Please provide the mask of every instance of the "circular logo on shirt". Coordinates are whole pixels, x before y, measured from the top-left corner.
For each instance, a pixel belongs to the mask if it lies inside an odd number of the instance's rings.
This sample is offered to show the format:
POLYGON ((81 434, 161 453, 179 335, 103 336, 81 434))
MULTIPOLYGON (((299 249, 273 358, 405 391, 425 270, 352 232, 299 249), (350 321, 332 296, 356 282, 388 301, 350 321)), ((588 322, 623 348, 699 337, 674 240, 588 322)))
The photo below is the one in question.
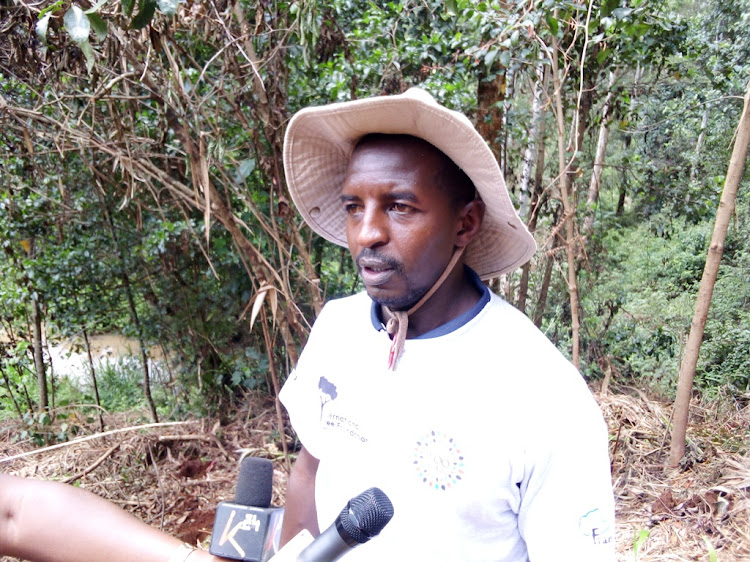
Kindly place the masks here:
POLYGON ((418 479, 433 490, 445 491, 455 486, 462 480, 464 472, 464 457, 458 445, 453 438, 439 431, 430 431, 417 441, 414 450, 414 458, 413 462, 418 479))

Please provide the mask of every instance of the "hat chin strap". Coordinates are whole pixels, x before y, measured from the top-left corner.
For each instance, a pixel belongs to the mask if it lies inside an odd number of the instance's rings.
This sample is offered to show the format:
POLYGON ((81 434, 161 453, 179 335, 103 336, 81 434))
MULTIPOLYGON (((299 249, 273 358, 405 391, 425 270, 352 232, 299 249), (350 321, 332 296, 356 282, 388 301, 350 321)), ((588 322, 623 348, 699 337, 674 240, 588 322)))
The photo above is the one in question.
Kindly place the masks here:
POLYGON ((461 247, 455 249, 453 254, 448 264, 441 275, 433 285, 418 302, 407 311, 394 311, 385 306, 381 306, 387 318, 386 329, 388 334, 392 336, 392 343, 389 354, 388 363, 388 369, 395 371, 399 359, 403 351, 408 328, 408 317, 418 310, 442 285, 461 257, 466 247, 461 247))

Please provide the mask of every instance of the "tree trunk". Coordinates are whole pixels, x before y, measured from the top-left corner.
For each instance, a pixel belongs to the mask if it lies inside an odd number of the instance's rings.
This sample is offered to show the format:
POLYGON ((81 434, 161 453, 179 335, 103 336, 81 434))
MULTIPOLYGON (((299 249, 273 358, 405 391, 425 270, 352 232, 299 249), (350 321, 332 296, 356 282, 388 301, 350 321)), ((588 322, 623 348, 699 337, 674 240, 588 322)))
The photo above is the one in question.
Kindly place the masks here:
POLYGON ((705 325, 723 251, 724 243, 730 220, 734 212, 736 197, 750 142, 750 81, 744 100, 743 111, 737 129, 736 138, 716 216, 716 220, 697 297, 695 310, 683 360, 680 369, 673 416, 673 426, 668 464, 671 467, 677 466, 684 455, 690 400, 693 382, 705 325))
MULTIPOLYGON (((530 233, 534 234, 540 210, 544 198, 543 179, 544 173, 546 126, 546 104, 541 104, 541 92, 547 93, 548 81, 548 73, 545 66, 542 70, 542 83, 538 98, 540 102, 540 113, 537 117, 535 132, 536 137, 533 141, 535 152, 535 174, 530 201, 527 205, 526 214, 528 214, 527 227, 530 233)), ((517 306, 521 311, 525 312, 527 298, 531 264, 531 259, 521 267, 521 278, 519 284, 519 294, 517 306)), ((522 180, 524 180, 523 176, 526 172, 526 161, 525 159, 522 180)), ((523 200, 524 194, 523 186, 520 193, 523 200)), ((531 169, 529 166, 528 175, 530 176, 531 169)), ((529 155, 527 146, 527 154, 525 158, 529 155)), ((522 203, 522 214, 523 212, 523 201, 522 203)))
POLYGON ((141 324, 138 316, 133 292, 129 276, 127 273, 127 266, 122 246, 119 241, 112 217, 109 209, 104 198, 104 194, 97 190, 103 212, 104 212, 105 222, 117 254, 121 264, 120 271, 120 275, 128 304, 128 308, 135 332, 139 343, 142 367, 144 377, 142 386, 144 395, 153 422, 158 424, 158 415, 153 400, 150 389, 150 376, 147 353, 141 324))
POLYGON ((601 184, 601 180, 606 154, 609 132, 609 116, 611 103, 613 96, 612 88, 613 88, 616 76, 614 72, 610 72, 608 90, 602 110, 602 120, 600 125, 595 158, 587 199, 586 216, 583 226, 583 234, 588 236, 593 226, 595 215, 595 209, 598 201, 601 184))
POLYGON ((42 412, 49 410, 47 381, 44 361, 43 356, 43 341, 42 314, 40 305, 38 299, 32 297, 32 321, 33 339, 32 343, 33 351, 33 357, 39 394, 39 411, 42 412))
POLYGON ((523 220, 528 216, 531 199, 530 188, 532 169, 538 147, 543 150, 540 141, 542 136, 543 123, 545 111, 542 101, 542 93, 546 91, 547 74, 545 70, 546 66, 542 60, 536 68, 536 82, 533 89, 533 95, 531 117, 531 127, 529 133, 529 140, 524 153, 522 170, 519 185, 519 193, 520 205, 519 214, 523 220))
MULTIPOLYGON (((561 219, 564 223, 565 238, 564 238, 568 272, 567 283, 570 302, 572 346, 571 360, 575 367, 579 367, 580 341, 580 324, 578 306, 578 289, 576 275, 575 252, 575 231, 574 227, 575 215, 575 207, 571 199, 570 188, 572 184, 569 171, 574 168, 575 155, 567 166, 565 160, 565 126, 562 99, 562 85, 559 73, 558 62, 558 48, 557 39, 553 35, 552 62, 552 72, 554 92, 558 140, 558 154, 560 197, 564 211, 561 219)), ((582 118, 579 114, 579 126, 576 130, 576 144, 580 135, 582 118)))
MULTIPOLYGON (((547 257, 545 264, 545 269, 542 282, 536 304, 535 308, 533 321, 537 328, 541 328, 542 321, 547 299, 555 257, 555 252, 552 251, 547 257)), ((556 248, 557 244, 553 241, 553 250, 556 248)))
POLYGON ((490 69, 481 71, 478 78, 477 95, 477 109, 475 119, 476 129, 489 145, 499 163, 502 159, 502 151, 497 139, 501 131, 503 120, 503 103, 506 91, 506 76, 504 71, 495 65, 490 69))
POLYGON ((705 105, 700 128, 700 132, 696 144, 694 151, 693 160, 690 171, 690 175, 689 177, 691 182, 695 180, 699 160, 703 145, 705 141, 706 131, 709 119, 709 109, 708 105, 705 105))
POLYGON ((274 348, 268 327, 268 321, 265 309, 261 309, 261 319, 262 331, 267 354, 275 399, 276 419, 278 425, 277 429, 279 433, 284 457, 287 470, 291 470, 291 466, 287 444, 286 433, 283 413, 279 395, 281 387, 275 361, 273 352, 274 348))

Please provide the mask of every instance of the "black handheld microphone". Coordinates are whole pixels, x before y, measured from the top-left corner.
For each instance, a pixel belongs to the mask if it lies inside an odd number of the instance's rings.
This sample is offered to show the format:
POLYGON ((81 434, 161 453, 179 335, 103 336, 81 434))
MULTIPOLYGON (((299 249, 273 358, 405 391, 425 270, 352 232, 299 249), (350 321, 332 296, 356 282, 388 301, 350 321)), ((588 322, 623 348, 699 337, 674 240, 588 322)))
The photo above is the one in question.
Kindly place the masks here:
POLYGON ((394 510, 391 502, 384 492, 377 488, 373 487, 350 500, 331 526, 302 550, 296 558, 297 562, 334 562, 353 548, 368 541, 373 537, 379 534, 393 516, 394 510))
POLYGON ((255 457, 246 457, 241 464, 235 494, 235 502, 221 502, 217 507, 209 551, 216 556, 249 562, 263 562, 275 549, 272 543, 276 534, 275 529, 281 522, 283 509, 269 507, 272 499, 273 466, 271 460, 255 457))

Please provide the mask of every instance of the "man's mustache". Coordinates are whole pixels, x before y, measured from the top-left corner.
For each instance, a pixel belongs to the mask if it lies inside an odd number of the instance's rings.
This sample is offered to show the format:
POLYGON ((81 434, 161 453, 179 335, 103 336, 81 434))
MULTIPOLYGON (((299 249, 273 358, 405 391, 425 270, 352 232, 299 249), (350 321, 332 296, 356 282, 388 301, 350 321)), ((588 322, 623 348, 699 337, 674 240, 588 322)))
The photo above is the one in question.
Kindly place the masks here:
POLYGON ((395 259, 382 254, 371 248, 365 248, 358 255, 355 260, 358 269, 361 270, 363 266, 361 261, 366 261, 365 267, 372 267, 375 265, 392 269, 398 272, 403 272, 403 267, 402 263, 395 259))

